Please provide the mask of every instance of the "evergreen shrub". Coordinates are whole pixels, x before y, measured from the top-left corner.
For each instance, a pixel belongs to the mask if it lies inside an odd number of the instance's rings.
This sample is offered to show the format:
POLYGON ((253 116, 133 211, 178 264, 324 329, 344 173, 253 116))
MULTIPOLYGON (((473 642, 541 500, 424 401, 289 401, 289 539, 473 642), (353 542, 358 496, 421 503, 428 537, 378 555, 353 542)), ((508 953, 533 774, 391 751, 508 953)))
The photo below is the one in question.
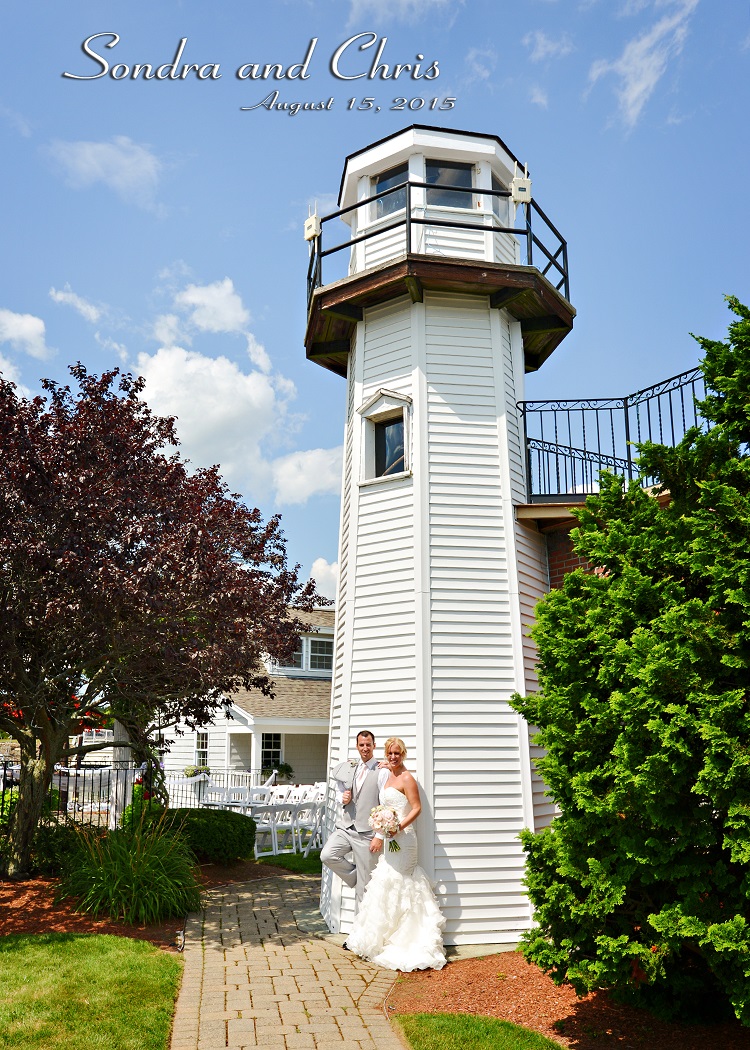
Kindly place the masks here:
POLYGON ((595 571, 574 571, 538 605, 533 635, 538 647, 539 693, 512 703, 539 732, 535 740, 547 753, 537 764, 561 814, 541 834, 526 833, 527 885, 538 925, 526 935, 524 954, 559 982, 569 981, 580 994, 605 987, 672 1016, 717 1016, 730 1007, 744 1024, 750 1025, 750 473, 750 309, 729 298, 737 320, 730 325, 728 343, 700 339, 707 396, 698 406, 705 421, 673 448, 650 444, 638 446, 642 479, 656 479, 656 494, 606 473, 578 516, 573 546, 595 571))
POLYGON ((176 832, 183 837, 197 858, 204 862, 225 864, 253 856, 255 839, 255 822, 243 814, 222 810, 187 808, 178 808, 166 810, 161 822, 164 830, 176 832))

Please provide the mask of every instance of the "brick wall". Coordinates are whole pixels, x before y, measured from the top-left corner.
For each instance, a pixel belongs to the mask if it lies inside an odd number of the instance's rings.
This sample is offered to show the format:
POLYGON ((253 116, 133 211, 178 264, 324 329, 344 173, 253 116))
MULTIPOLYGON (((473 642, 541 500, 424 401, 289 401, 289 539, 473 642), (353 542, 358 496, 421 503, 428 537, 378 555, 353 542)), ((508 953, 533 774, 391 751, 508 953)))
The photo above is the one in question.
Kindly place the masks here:
POLYGON ((581 557, 574 552, 570 535, 570 531, 577 523, 572 522, 553 527, 545 532, 547 543, 550 585, 551 589, 561 587, 564 576, 578 567, 590 570, 590 565, 586 559, 581 557))

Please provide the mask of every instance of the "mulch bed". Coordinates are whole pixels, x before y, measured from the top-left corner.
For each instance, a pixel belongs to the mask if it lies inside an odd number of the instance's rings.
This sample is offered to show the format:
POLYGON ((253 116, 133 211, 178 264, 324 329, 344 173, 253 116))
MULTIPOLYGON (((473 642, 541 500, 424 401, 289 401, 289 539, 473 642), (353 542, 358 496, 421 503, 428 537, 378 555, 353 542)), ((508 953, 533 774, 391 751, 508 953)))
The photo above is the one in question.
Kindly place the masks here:
POLYGON ((724 1050, 750 1050, 750 1030, 735 1022, 714 1026, 692 1026, 663 1022, 645 1011, 615 1003, 607 993, 598 992, 579 999, 571 988, 557 986, 535 966, 526 963, 520 953, 509 953, 453 961, 441 970, 402 974, 387 1000, 390 1014, 422 1012, 430 1013, 457 1012, 495 1017, 532 1029, 573 1050, 724 1050))

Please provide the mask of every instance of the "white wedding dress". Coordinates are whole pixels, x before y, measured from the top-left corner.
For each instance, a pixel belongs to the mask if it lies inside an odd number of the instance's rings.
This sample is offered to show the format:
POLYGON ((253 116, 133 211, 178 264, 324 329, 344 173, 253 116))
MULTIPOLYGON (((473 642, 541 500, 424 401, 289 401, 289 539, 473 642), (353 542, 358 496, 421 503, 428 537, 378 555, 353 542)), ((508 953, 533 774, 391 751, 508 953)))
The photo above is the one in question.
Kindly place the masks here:
MULTIPOLYGON (((389 851, 388 840, 369 881, 346 943, 348 948, 363 958, 383 968, 408 972, 419 969, 440 969, 446 964, 441 935, 446 920, 442 915, 425 872, 417 863, 417 838, 412 824, 396 838, 400 851, 389 851)), ((393 787, 385 787, 380 794, 381 803, 393 809, 401 819, 410 811, 410 805, 404 793, 393 787)))

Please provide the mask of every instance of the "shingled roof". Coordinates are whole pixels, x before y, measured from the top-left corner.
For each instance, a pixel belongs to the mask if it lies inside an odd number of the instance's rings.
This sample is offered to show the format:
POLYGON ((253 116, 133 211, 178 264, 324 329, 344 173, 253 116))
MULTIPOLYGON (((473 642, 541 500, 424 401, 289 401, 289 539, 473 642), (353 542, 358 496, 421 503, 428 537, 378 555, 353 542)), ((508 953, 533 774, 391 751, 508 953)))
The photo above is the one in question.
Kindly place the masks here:
POLYGON ((291 609, 291 613, 297 617, 303 622, 312 627, 328 627, 333 628, 335 620, 335 610, 332 606, 325 608, 318 608, 310 611, 306 611, 291 609))
POLYGON ((330 719, 331 679, 297 677, 293 678, 279 677, 273 680, 274 699, 267 697, 256 690, 240 690, 231 696, 232 703, 255 718, 330 719))

